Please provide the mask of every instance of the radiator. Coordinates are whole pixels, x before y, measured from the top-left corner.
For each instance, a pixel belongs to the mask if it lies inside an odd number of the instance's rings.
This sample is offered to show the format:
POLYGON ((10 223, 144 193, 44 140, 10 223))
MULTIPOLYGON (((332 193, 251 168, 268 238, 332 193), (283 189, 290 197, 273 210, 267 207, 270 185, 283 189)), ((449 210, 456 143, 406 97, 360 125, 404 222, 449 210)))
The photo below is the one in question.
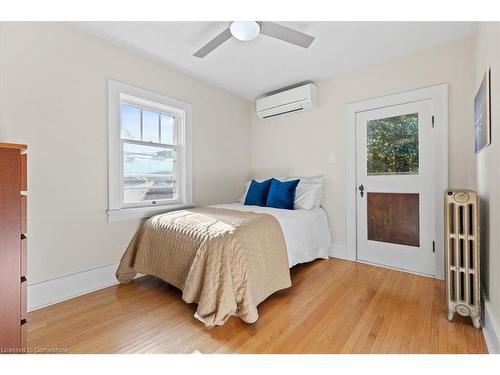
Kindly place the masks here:
POLYGON ((452 322, 455 312, 463 316, 470 316, 475 327, 479 329, 481 325, 480 320, 481 315, 480 290, 480 284, 479 227, 479 200, 476 192, 463 190, 448 190, 445 194, 445 237, 446 259, 446 289, 448 308, 448 320, 452 322))

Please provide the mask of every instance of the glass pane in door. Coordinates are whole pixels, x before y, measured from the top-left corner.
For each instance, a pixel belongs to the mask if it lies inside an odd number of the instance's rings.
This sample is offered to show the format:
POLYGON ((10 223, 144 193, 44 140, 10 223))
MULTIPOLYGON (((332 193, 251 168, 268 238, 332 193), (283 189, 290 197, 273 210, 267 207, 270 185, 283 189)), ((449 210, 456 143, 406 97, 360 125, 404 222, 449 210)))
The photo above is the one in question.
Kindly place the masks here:
POLYGON ((419 144, 418 113, 412 113, 403 115, 386 118, 371 120, 367 122, 366 136, 367 158, 367 175, 394 175, 415 174, 419 174, 419 144))

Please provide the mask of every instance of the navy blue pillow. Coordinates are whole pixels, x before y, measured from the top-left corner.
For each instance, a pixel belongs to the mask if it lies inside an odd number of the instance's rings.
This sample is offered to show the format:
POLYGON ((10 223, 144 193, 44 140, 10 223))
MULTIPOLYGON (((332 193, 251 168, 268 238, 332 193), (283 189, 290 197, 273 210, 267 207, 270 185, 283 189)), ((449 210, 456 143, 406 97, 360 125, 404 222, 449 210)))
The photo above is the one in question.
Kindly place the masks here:
POLYGON ((259 183, 259 182, 252 180, 246 195, 244 205, 250 205, 265 206, 267 199, 270 186, 273 179, 269 179, 259 183))
POLYGON ((296 191, 298 185, 300 180, 299 179, 290 181, 282 182, 276 179, 272 179, 271 185, 269 191, 269 193, 267 197, 266 206, 269 207, 285 209, 293 210, 296 191))

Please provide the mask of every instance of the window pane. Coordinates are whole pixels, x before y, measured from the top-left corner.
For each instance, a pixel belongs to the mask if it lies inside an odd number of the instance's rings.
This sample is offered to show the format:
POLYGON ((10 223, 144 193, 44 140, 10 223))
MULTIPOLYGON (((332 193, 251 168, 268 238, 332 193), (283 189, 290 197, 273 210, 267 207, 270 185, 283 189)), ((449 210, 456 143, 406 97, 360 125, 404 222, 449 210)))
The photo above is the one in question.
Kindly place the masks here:
POLYGON ((121 119, 122 123, 121 126, 121 130, 122 138, 126 139, 139 140, 141 139, 140 120, 140 109, 126 104, 122 104, 121 109, 121 119))
POLYGON ((367 171, 368 175, 404 174, 418 174, 419 170, 418 122, 418 113, 404 115, 387 118, 368 121, 367 126, 367 171))
POLYGON ((162 114, 161 117, 161 143, 166 144, 174 144, 174 117, 166 114, 162 114))
POLYGON ((143 141, 148 142, 152 142, 159 143, 159 113, 143 110, 143 141))
POLYGON ((175 154, 173 150, 166 149, 158 147, 124 143, 123 147, 123 173, 124 203, 129 203, 165 199, 171 199, 176 198, 174 166, 174 160, 175 154))

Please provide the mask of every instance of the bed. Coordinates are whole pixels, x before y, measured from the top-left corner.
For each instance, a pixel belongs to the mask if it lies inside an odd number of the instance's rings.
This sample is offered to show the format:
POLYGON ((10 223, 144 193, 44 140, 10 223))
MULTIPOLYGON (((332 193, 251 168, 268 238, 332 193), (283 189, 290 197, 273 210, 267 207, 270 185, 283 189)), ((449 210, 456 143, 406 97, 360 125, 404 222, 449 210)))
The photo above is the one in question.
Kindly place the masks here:
POLYGON ((257 305, 274 293, 291 286, 289 268, 299 263, 309 262, 318 258, 327 259, 331 241, 326 215, 322 207, 309 210, 290 210, 244 205, 240 203, 234 203, 177 211, 155 216, 147 220, 135 234, 123 256, 116 273, 117 279, 126 285, 139 273, 155 276, 183 291, 182 298, 185 302, 198 304, 195 317, 209 327, 223 324, 233 314, 249 324, 258 320, 257 305))
POLYGON ((212 207, 269 214, 275 217, 279 223, 284 236, 289 264, 289 268, 300 263, 306 263, 319 258, 328 259, 331 242, 331 237, 326 214, 323 208, 315 208, 308 210, 287 210, 255 206, 246 206, 240 203, 235 203, 231 204, 224 204, 212 206, 212 207))

